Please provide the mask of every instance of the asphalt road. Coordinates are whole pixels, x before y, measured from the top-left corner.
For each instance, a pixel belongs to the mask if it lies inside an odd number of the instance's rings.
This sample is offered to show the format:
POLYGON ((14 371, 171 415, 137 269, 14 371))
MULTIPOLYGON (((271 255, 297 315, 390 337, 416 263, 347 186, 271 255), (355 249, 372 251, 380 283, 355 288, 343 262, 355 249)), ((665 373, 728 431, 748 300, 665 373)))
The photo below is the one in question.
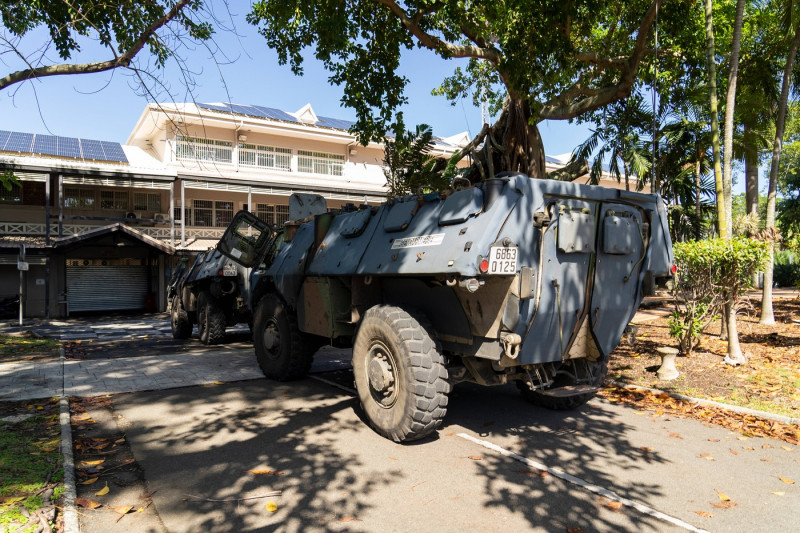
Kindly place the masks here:
MULTIPOLYGON (((664 531, 797 531, 800 527, 800 489, 779 479, 783 477, 800 483, 800 448, 777 441, 746 437, 701 422, 646 413, 598 399, 573 412, 551 412, 525 404, 513 387, 494 388, 460 385, 453 392, 445 423, 436 436, 410 445, 398 445, 376 435, 361 418, 355 398, 345 390, 313 378, 286 384, 264 380, 115 395, 115 415, 144 474, 163 528, 171 532, 318 531, 664 531), (261 497, 273 490, 282 490, 281 496, 261 497), (277 503, 277 512, 267 511, 269 501, 277 503)), ((348 385, 348 375, 338 372, 333 380, 348 385)))

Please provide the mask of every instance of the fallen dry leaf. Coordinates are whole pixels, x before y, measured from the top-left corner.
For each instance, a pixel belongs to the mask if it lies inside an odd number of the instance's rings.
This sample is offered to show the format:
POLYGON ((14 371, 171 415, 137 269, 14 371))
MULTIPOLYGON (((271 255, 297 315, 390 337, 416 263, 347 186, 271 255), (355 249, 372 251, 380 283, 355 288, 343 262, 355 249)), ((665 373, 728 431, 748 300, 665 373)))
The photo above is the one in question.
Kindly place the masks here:
POLYGON ((483 460, 483 457, 478 455, 471 455, 466 458, 476 461, 480 461, 483 460))
POLYGON ((671 438, 683 439, 683 437, 678 433, 673 432, 668 435, 671 438))
POLYGON ((783 482, 787 484, 795 484, 795 482, 794 480, 782 477, 779 477, 779 479, 783 482))
POLYGON ((609 501, 611 502, 604 503, 604 506, 608 508, 616 511, 620 509, 622 507, 622 503, 618 501, 609 501))
POLYGON ((110 490, 107 483, 106 483, 104 487, 95 493, 95 496, 103 496, 108 494, 110 490))
POLYGON ((102 506, 102 503, 91 500, 84 498, 76 498, 75 503, 80 506, 89 509, 95 509, 102 506))
POLYGON ((786 451, 791 452, 792 452, 792 448, 791 448, 787 446, 783 446, 782 444, 781 448, 786 451))
POLYGON ((737 456, 738 454, 738 452, 732 449, 729 449, 729 452, 734 455, 737 456))
POLYGON ((275 470, 267 469, 256 469, 252 470, 248 470, 249 473, 256 475, 264 475, 279 476, 284 475, 284 472, 275 470))
POLYGON ((277 504, 273 501, 268 501, 266 505, 266 510, 271 513, 277 512, 278 508, 277 504))
POLYGON ((731 501, 731 498, 717 489, 714 489, 717 493, 718 496, 721 501, 731 501))
POLYGON ((84 485, 89 485, 95 483, 99 478, 97 477, 93 477, 95 478, 91 478, 84 481, 79 482, 79 484, 84 485))
POLYGON ((723 501, 721 502, 712 502, 711 505, 712 507, 722 509, 728 509, 737 506, 738 504, 732 501, 723 501))
POLYGON ((701 453, 699 457, 702 458, 703 458, 709 461, 715 461, 716 459, 709 453, 701 453))
POLYGON ((713 515, 715 514, 704 511, 693 511, 700 516, 708 518, 715 516, 713 515))
POLYGON ((128 506, 122 505, 124 506, 108 507, 121 515, 124 515, 131 511, 133 508, 132 506, 128 506))
POLYGON ((351 522, 358 521, 360 520, 355 517, 351 516, 343 516, 338 519, 339 522, 351 522))

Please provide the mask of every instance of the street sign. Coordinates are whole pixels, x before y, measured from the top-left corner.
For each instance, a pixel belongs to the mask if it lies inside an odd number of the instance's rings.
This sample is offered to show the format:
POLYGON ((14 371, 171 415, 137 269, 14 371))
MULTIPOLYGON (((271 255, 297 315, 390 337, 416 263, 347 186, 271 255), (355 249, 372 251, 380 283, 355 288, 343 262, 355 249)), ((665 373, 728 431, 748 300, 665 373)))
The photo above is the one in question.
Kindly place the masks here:
POLYGON ((17 267, 19 271, 28 271, 29 269, 29 263, 25 261, 19 261, 18 259, 18 262, 17 267))

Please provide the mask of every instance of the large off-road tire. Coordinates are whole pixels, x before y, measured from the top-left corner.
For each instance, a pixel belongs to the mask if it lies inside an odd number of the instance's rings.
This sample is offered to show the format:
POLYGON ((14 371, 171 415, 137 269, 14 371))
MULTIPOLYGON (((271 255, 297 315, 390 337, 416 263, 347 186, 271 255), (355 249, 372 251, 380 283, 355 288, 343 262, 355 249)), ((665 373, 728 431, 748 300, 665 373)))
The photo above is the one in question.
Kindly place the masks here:
POLYGON ((300 331, 294 314, 276 294, 266 294, 256 306, 253 329, 253 339, 257 361, 264 374, 268 378, 280 381, 287 381, 301 378, 307 374, 311 366, 318 344, 313 337, 300 331))
POLYGON ((370 308, 364 315, 355 339, 353 351, 353 370, 360 403, 372 427, 381 435, 397 442, 406 442, 422 438, 431 434, 439 427, 446 413, 450 386, 444 361, 434 331, 426 319, 414 317, 399 307, 381 305, 370 308))
POLYGON ((192 324, 187 312, 183 307, 181 301, 180 296, 176 294, 172 297, 170 314, 171 318, 171 327, 173 338, 178 339, 186 339, 190 337, 192 332, 192 324))
MULTIPOLYGON (((567 396, 560 396, 547 394, 540 391, 531 390, 527 383, 518 380, 516 383, 523 397, 530 402, 536 405, 553 410, 568 410, 575 409, 585 404, 596 395, 596 390, 567 396)), ((582 385, 592 388, 599 388, 603 383, 606 377, 608 369, 607 359, 602 359, 595 362, 587 362, 588 368, 591 372, 591 379, 582 385)), ((559 384, 560 383, 556 383, 556 388, 559 384)))
POLYGON ((224 341, 226 322, 226 317, 217 300, 207 291, 201 291, 198 296, 197 305, 197 311, 198 331, 200 340, 203 344, 210 345, 220 344, 224 341))

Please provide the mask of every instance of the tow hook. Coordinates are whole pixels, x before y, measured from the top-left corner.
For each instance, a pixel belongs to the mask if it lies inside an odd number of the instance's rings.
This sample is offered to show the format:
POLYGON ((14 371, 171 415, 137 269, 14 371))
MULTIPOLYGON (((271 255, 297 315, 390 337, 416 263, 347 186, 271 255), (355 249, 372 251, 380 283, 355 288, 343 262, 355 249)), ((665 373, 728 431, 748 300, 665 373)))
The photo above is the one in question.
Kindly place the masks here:
POLYGON ((519 334, 507 332, 501 332, 500 336, 500 340, 503 346, 505 355, 511 359, 515 359, 519 356, 519 351, 522 340, 519 334))

